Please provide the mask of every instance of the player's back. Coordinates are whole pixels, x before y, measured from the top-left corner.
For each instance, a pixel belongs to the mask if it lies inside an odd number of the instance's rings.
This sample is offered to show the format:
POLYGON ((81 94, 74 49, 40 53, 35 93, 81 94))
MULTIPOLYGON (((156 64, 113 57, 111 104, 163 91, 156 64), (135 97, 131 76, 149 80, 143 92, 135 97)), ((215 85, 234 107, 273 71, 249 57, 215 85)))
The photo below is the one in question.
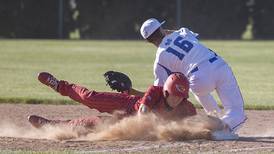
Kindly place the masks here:
POLYGON ((214 53, 206 47, 200 43, 199 42, 197 38, 198 34, 194 33, 186 28, 181 28, 181 29, 170 34, 164 37, 164 38, 159 47, 157 51, 156 57, 156 61, 155 62, 165 66, 166 67, 174 72, 181 72, 186 75, 193 69, 197 66, 202 62, 214 56, 214 53))

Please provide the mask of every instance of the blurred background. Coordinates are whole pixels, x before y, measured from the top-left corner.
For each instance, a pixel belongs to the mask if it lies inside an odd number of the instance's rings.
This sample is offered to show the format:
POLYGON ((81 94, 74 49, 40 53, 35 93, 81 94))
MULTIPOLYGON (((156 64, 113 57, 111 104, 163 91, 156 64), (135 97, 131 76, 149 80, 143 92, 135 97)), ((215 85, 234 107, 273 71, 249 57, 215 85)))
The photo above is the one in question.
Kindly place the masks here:
MULTIPOLYGON (((142 39, 139 30, 143 22, 147 19, 153 17, 166 22, 163 27, 169 29, 175 29, 186 27, 199 34, 202 43, 209 47, 223 57, 232 67, 246 101, 245 107, 252 109, 274 109, 274 72, 268 70, 274 69, 274 0, 0 0, 0 88, 0 103, 61 103, 71 101, 54 93, 37 81, 37 73, 43 71, 52 72, 57 78, 67 80, 100 91, 110 91, 105 82, 102 74, 109 70, 121 71, 129 75, 133 82, 135 88, 144 91, 153 83, 153 64, 155 56, 156 48, 142 39)), ((197 104, 195 100, 191 98, 193 102, 197 104)))
POLYGON ((274 0, 167 0, 73 0, 0 0, 0 38, 34 38, 57 39, 140 39, 139 29, 143 21, 151 17, 157 18, 161 21, 166 20, 165 28, 174 29, 182 27, 188 27, 201 35, 203 39, 274 39, 274 0))

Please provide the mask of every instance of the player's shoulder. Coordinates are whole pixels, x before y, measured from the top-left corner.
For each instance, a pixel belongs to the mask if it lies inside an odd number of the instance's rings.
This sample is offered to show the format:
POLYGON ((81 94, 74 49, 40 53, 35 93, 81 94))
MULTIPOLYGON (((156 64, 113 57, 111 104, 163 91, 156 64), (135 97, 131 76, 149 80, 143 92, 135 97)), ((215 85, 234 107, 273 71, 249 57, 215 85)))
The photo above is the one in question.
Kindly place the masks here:
POLYGON ((149 86, 146 92, 147 94, 154 93, 162 93, 163 87, 162 86, 158 86, 152 85, 150 86, 149 86))
POLYGON ((189 28, 183 27, 182 27, 176 31, 174 32, 184 33, 188 33, 192 32, 189 28))
POLYGON ((196 38, 200 35, 197 33, 196 33, 185 27, 183 27, 181 28, 175 32, 180 33, 178 34, 184 37, 192 37, 196 38))
POLYGON ((152 85, 151 86, 150 85, 144 95, 144 97, 150 96, 151 97, 155 99, 162 96, 163 94, 162 90, 164 89, 160 86, 156 86, 152 85))
POLYGON ((163 87, 161 86, 154 85, 150 85, 148 88, 148 90, 158 91, 162 91, 163 89, 163 87))

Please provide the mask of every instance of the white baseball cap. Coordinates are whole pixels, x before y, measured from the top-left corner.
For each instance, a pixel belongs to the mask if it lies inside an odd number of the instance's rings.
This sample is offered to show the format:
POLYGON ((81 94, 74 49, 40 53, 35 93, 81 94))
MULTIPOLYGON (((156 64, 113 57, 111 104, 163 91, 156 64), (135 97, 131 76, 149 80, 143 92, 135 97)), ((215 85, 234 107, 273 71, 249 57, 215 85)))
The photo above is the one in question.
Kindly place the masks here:
POLYGON ((151 19, 146 20, 142 25, 140 29, 140 32, 143 38, 146 39, 154 32, 160 27, 162 27, 160 26, 166 22, 164 21, 160 23, 157 19, 153 18, 149 18, 151 19))

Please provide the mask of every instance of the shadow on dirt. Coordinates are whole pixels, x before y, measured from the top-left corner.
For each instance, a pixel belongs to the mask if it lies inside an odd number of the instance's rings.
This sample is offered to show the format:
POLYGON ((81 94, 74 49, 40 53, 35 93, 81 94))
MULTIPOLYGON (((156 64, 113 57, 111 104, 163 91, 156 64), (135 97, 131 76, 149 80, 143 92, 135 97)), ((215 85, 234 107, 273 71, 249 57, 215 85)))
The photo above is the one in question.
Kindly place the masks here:
POLYGON ((270 143, 274 143, 274 137, 241 137, 237 140, 239 141, 250 142, 257 142, 270 143))

